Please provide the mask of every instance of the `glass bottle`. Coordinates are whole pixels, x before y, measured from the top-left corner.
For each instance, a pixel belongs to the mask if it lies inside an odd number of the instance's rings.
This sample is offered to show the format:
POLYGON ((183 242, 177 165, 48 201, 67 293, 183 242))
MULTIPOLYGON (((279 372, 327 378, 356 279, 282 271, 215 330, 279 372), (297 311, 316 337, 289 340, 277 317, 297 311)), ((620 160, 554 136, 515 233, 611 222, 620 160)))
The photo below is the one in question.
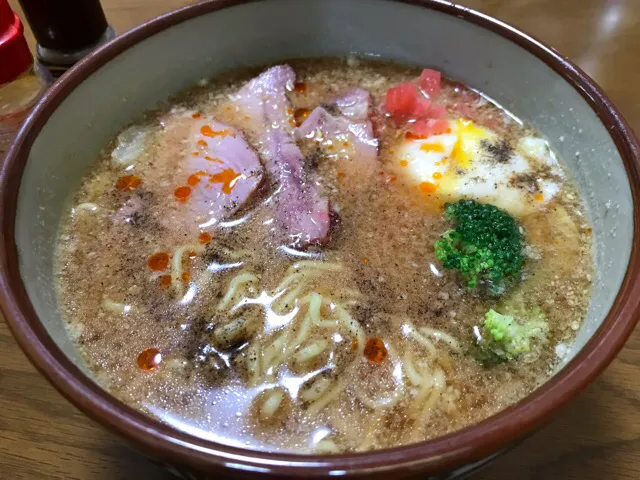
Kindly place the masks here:
POLYGON ((16 135, 23 121, 40 98, 50 83, 51 78, 47 71, 35 64, 25 39, 23 27, 19 18, 10 8, 7 0, 0 0, 0 159, 2 159, 16 135))

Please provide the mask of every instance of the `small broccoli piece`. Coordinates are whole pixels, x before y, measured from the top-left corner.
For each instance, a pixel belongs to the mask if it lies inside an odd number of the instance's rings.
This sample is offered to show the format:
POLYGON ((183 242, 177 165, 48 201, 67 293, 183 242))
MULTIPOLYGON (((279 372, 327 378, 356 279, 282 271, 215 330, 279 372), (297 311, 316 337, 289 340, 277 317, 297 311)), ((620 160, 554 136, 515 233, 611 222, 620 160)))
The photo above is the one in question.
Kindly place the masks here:
POLYGON ((503 315, 491 309, 486 313, 481 335, 478 341, 480 351, 479 360, 483 363, 488 364, 514 360, 522 354, 532 351, 532 340, 545 340, 548 333, 548 327, 543 312, 539 309, 532 310, 530 318, 522 323, 518 323, 511 315, 503 315))
POLYGON ((444 233, 441 239, 435 241, 435 251, 444 268, 458 270, 466 281, 469 288, 475 288, 480 285, 484 286, 491 295, 499 295, 503 293, 508 282, 519 280, 524 263, 523 240, 518 222, 506 212, 490 204, 484 204, 471 200, 461 200, 455 203, 446 203, 444 215, 454 223, 455 228, 444 233))

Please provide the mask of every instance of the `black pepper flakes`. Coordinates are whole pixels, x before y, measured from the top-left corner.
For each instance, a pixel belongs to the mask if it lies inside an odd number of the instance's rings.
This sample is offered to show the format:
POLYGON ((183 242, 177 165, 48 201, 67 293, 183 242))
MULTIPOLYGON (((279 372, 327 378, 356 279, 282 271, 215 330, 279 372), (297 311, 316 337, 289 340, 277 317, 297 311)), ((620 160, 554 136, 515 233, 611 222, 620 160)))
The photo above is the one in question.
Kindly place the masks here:
POLYGON ((484 149, 491 157, 492 160, 498 163, 507 163, 510 159, 513 152, 513 149, 509 141, 505 139, 501 139, 496 142, 492 143, 487 140, 482 140, 481 145, 484 149))

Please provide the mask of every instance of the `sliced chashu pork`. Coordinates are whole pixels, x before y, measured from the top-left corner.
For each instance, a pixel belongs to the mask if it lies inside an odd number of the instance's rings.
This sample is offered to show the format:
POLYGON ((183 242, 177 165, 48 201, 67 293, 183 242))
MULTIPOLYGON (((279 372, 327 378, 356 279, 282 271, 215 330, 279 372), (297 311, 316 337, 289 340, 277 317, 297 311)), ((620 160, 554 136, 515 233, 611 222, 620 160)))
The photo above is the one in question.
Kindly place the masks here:
POLYGON ((302 141, 313 141, 325 147, 331 146, 331 151, 338 159, 340 163, 340 169, 360 174, 367 173, 373 173, 377 167, 378 142, 373 132, 373 128, 369 119, 370 95, 367 91, 360 88, 352 88, 339 96, 332 102, 316 108, 311 113, 303 123, 296 131, 296 136, 302 141))
POLYGON ((291 67, 284 65, 270 68, 241 88, 233 98, 240 124, 252 133, 257 140, 259 148, 266 170, 275 182, 276 222, 287 242, 296 246, 302 246, 310 244, 322 244, 328 240, 331 226, 329 201, 322 193, 319 185, 303 167, 303 155, 295 141, 292 110, 287 97, 287 90, 292 87, 296 75, 291 67))
POLYGON ((191 151, 187 161, 187 169, 189 174, 185 186, 191 188, 191 194, 186 200, 197 215, 205 215, 206 221, 203 227, 211 226, 231 215, 241 208, 258 188, 264 177, 264 169, 256 153, 248 144, 241 132, 232 127, 205 117, 196 121, 191 130, 189 139, 191 151))
MULTIPOLYGON (((155 202, 170 199, 163 206, 164 216, 158 219, 162 225, 181 225, 185 232, 194 235, 199 231, 213 228, 221 221, 237 212, 250 198, 264 178, 264 169, 256 152, 249 146, 242 133, 235 128, 208 117, 197 114, 172 112, 162 119, 163 131, 159 133, 157 143, 150 156, 153 162, 143 169, 141 190, 156 192, 155 202)), ((135 225, 137 219, 146 214, 145 209, 149 209, 136 190, 124 203, 114 216, 115 223, 135 225)))

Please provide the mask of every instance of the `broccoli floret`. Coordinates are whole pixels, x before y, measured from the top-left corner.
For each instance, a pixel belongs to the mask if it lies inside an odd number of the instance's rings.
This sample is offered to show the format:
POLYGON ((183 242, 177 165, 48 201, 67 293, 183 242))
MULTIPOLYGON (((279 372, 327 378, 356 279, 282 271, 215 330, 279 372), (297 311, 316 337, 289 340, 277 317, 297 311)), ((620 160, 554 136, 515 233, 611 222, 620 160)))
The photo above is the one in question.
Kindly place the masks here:
POLYGON ((490 204, 484 204, 471 200, 461 200, 455 203, 446 203, 444 215, 453 222, 455 228, 446 232, 435 244, 435 251, 444 268, 458 270, 466 281, 469 288, 474 288, 481 285, 492 295, 501 295, 508 283, 519 280, 524 263, 523 240, 518 222, 506 212, 490 204))
POLYGON ((522 323, 518 323, 511 315, 503 315, 491 309, 486 313, 483 327, 478 342, 480 349, 479 361, 486 364, 514 360, 522 354, 532 351, 532 340, 545 340, 548 333, 548 327, 543 313, 539 308, 532 311, 530 317, 522 323))

